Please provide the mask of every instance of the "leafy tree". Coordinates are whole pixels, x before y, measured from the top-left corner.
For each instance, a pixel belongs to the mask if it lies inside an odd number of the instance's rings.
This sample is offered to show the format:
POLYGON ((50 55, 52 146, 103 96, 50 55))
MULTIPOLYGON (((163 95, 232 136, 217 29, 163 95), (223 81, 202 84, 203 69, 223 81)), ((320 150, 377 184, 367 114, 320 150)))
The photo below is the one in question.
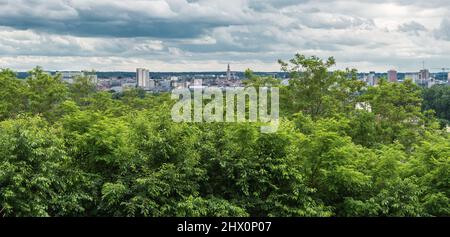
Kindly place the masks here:
POLYGON ((302 175, 298 158, 291 153, 295 147, 292 143, 297 137, 293 131, 292 125, 286 124, 279 133, 271 135, 270 134, 260 135, 256 126, 242 125, 234 125, 224 128, 225 132, 219 139, 216 144, 205 144, 202 148, 207 149, 205 157, 207 162, 208 180, 204 189, 215 196, 222 196, 244 208, 252 216, 328 216, 332 213, 320 203, 313 200, 310 196, 314 191, 307 187, 304 176, 302 175))
POLYGON ((73 83, 69 85, 69 91, 72 98, 76 102, 81 105, 85 105, 88 101, 87 99, 91 97, 96 91, 96 86, 92 81, 90 77, 81 76, 75 78, 73 83))
POLYGON ((398 141, 410 148, 420 135, 421 127, 424 122, 424 117, 421 111, 422 100, 420 94, 420 89, 409 80, 407 80, 403 83, 389 83, 382 79, 377 87, 370 87, 361 99, 370 105, 372 112, 376 117, 376 123, 377 137, 375 141, 384 144, 389 144, 398 141))
POLYGON ((356 97, 364 84, 356 79, 356 70, 337 71, 329 72, 329 69, 335 65, 335 59, 331 57, 324 61, 314 56, 308 57, 297 53, 294 58, 287 62, 279 60, 282 70, 289 73, 290 77, 289 85, 286 90, 282 92, 281 104, 288 113, 295 113, 302 112, 307 115, 310 115, 314 120, 326 116, 331 116, 337 113, 345 113, 354 108, 356 101, 356 97))
POLYGON ((356 144, 362 145, 366 147, 375 147, 379 143, 377 126, 378 120, 377 122, 377 117, 374 113, 367 111, 363 110, 359 110, 351 113, 349 117, 349 127, 347 134, 351 137, 353 142, 356 144))
POLYGON ((291 80, 289 86, 279 85, 279 80, 269 77, 260 77, 247 70, 245 84, 251 86, 280 86, 282 116, 277 133, 268 134, 260 133, 260 123, 174 123, 170 116, 173 102, 168 93, 152 95, 133 89, 120 93, 99 92, 86 78, 78 78, 73 85, 64 84, 59 77, 46 74, 41 68, 34 69, 26 80, 19 80, 11 70, 0 71, 0 137, 0 216, 141 216, 152 217, 175 216, 282 216, 449 216, 450 185, 450 134, 440 127, 434 116, 445 118, 445 103, 447 88, 435 87, 423 91, 409 81, 402 83, 388 83, 382 80, 377 87, 363 88, 363 83, 356 80, 354 70, 329 72, 335 63, 333 57, 325 61, 318 58, 297 55, 288 63, 281 62, 282 69, 290 73, 291 80))
POLYGON ((424 111, 430 110, 434 110, 436 112, 436 116, 440 119, 442 124, 446 125, 450 124, 450 87, 445 85, 436 85, 430 88, 424 89, 423 94, 423 105, 422 107, 424 111))
POLYGON ((1 209, 0 214, 4 216, 40 216, 63 215, 76 215, 84 210, 81 202, 90 198, 87 194, 80 192, 75 188, 77 183, 76 176, 72 175, 73 167, 67 167, 66 164, 70 158, 66 154, 62 140, 57 134, 61 132, 56 128, 49 127, 47 123, 38 117, 25 117, 14 120, 8 120, 0 123, 0 203, 1 209))
POLYGON ((345 203, 345 214, 349 216, 373 216, 396 217, 418 217, 426 215, 426 213, 423 209, 423 205, 420 200, 420 196, 422 195, 423 191, 417 183, 417 179, 413 177, 402 179, 398 178, 391 180, 386 183, 386 187, 381 190, 377 195, 365 201, 355 200, 352 198, 348 198, 345 203))
POLYGON ((266 87, 278 86, 280 85, 280 81, 278 79, 271 77, 261 77, 254 74, 254 72, 249 69, 247 69, 244 74, 246 79, 245 81, 244 79, 244 84, 247 86, 252 86, 256 88, 267 86, 266 87))
POLYGON ((10 70, 2 70, 0 73, 0 121, 9 118, 13 118, 20 114, 24 112, 26 103, 25 91, 25 87, 23 81, 16 79, 15 73, 10 70))
POLYGON ((59 104, 65 100, 68 94, 68 90, 65 84, 61 80, 60 76, 52 76, 44 72, 41 67, 37 67, 28 73, 31 75, 26 79, 27 91, 26 95, 28 99, 27 110, 33 114, 40 114, 50 119, 56 119, 52 117, 52 112, 57 108, 59 104))

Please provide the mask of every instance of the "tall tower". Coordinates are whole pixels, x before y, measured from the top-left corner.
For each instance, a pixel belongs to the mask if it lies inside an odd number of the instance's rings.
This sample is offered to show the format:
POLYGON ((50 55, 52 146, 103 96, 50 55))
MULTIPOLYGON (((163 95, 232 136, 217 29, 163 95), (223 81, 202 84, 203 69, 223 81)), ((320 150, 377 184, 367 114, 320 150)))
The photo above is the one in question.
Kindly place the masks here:
POLYGON ((422 80, 428 80, 430 77, 430 73, 428 69, 422 69, 421 71, 420 69, 419 75, 419 79, 422 80))
POLYGON ((376 72, 372 71, 370 72, 369 73, 369 74, 367 78, 367 81, 368 85, 373 86, 377 85, 378 83, 378 79, 376 75, 376 72))
POLYGON ((137 68, 136 71, 137 87, 144 88, 148 88, 149 86, 149 70, 142 68, 137 68))
POLYGON ((227 71, 227 80, 231 80, 231 75, 230 64, 228 64, 227 71))
POLYGON ((391 82, 397 82, 398 78, 398 75, 396 70, 392 69, 393 70, 389 70, 388 73, 388 81, 391 82))

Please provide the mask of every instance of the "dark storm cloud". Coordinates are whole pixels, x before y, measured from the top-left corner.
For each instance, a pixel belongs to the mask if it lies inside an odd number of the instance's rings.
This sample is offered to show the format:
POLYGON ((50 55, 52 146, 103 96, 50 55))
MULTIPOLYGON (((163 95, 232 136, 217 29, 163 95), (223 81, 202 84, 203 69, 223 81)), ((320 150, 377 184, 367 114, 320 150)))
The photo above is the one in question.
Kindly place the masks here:
MULTIPOLYGON (((98 57, 125 64, 129 60, 153 60, 162 64, 208 60, 212 61, 257 60, 264 62, 275 62, 279 58, 285 58, 297 52, 325 57, 334 56, 347 62, 364 61, 366 67, 385 64, 394 65, 404 65, 405 59, 421 62, 425 58, 435 57, 446 58, 450 53, 450 10, 447 0, 320 0, 117 0, 0 0, 0 62, 9 62, 12 57, 47 57, 50 63, 52 57, 84 57, 98 65, 98 57)), ((22 58, 15 63, 20 64, 27 60, 22 58)), ((63 65, 63 61, 57 63, 63 65)))
POLYGON ((203 34, 206 30, 220 26, 226 26, 234 23, 239 24, 239 17, 224 17, 219 14, 215 17, 213 13, 208 11, 215 10, 200 6, 196 1, 181 1, 177 0, 157 1, 109 1, 94 1, 90 3, 85 1, 47 1, 21 0, 16 2, 0 0, 0 25, 24 30, 28 29, 52 33, 73 35, 87 37, 91 36, 112 37, 144 37, 167 38, 191 38, 203 34))
POLYGON ((249 2, 249 7, 257 11, 263 11, 268 9, 279 8, 287 7, 297 5, 303 4, 309 2, 309 0, 270 0, 262 1, 258 0, 254 0, 249 2))
POLYGON ((420 32, 427 31, 426 27, 423 25, 415 21, 410 21, 412 22, 405 23, 399 26, 398 29, 399 31, 404 32, 408 32, 412 33, 419 34, 420 32))
MULTIPOLYGON (((101 0, 94 1, 52 0, 47 1, 27 0, 10 1, 6 0, 0 0, 0 25, 24 30, 28 29, 58 34, 64 34, 88 37, 150 37, 166 39, 171 38, 192 38, 200 36, 218 27, 224 27, 232 25, 252 25, 261 15, 272 12, 274 14, 281 9, 289 9, 296 6, 311 6, 306 9, 283 13, 298 20, 297 25, 315 28, 329 28, 342 29, 350 27, 373 27, 373 20, 357 16, 352 16, 352 12, 337 14, 329 14, 312 6, 317 4, 330 5, 329 13, 335 10, 331 7, 336 1, 327 0, 323 1, 295 0, 251 0, 223 1, 222 5, 217 3, 221 1, 189 0, 107 1, 101 0)), ((426 7, 442 6, 447 2, 438 0, 420 1, 411 1, 401 0, 397 1, 380 0, 376 1, 360 1, 364 2, 395 3, 403 5, 414 5, 426 7)), ((399 30, 406 31, 412 27, 419 27, 415 21, 413 25, 405 25, 399 30)), ((262 20, 278 20, 274 19, 261 19, 262 20)))
MULTIPOLYGON (((23 30, 34 30, 51 33, 73 35, 85 37, 138 37, 173 38, 192 38, 197 37, 215 28, 233 25, 251 25, 257 22, 265 24, 264 20, 274 21, 278 19, 258 19, 263 15, 269 13, 278 14, 277 10, 311 3, 307 0, 229 0, 225 1, 185 0, 154 0, 140 1, 136 0, 126 1, 111 1, 99 0, 93 1, 77 0, 51 0, 47 1, 27 0, 10 1, 6 0, 0 0, 0 26, 5 26, 23 30)), ((345 28, 360 25, 372 25, 371 19, 341 15, 326 15, 311 8, 303 12, 294 12, 294 18, 298 18, 298 24, 316 28, 345 28)))
POLYGON ((75 21, 60 22, 54 21, 40 21, 32 19, 18 19, 11 18, 7 19, 0 19, 0 25, 12 27, 12 28, 25 30, 30 29, 45 32, 59 34, 65 34, 86 37, 144 37, 167 38, 190 38, 198 36, 204 33, 207 29, 217 27, 221 25, 216 23, 198 22, 187 22, 177 21, 157 20, 157 19, 145 22, 132 20, 124 21, 117 20, 105 21, 90 21, 86 19, 75 21))

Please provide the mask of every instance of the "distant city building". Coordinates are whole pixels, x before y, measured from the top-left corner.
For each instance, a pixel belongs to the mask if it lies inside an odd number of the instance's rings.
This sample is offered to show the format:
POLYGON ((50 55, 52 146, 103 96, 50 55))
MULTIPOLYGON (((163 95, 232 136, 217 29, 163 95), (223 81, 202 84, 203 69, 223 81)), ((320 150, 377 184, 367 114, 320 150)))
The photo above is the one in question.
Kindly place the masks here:
POLYGON ((69 83, 73 83, 75 78, 78 77, 82 77, 83 75, 84 74, 80 71, 66 71, 62 72, 58 72, 62 74, 62 80, 69 83))
POLYGON ((417 82, 419 79, 419 73, 409 73, 405 74, 405 79, 407 79, 411 80, 416 83, 417 83, 417 82))
POLYGON ((158 83, 158 90, 161 91, 169 91, 173 88, 171 87, 172 85, 172 81, 170 80, 159 80, 158 83))
MULTIPOLYGON (((136 69, 136 75, 134 72, 100 73, 96 73, 101 76, 98 80, 97 89, 105 91, 114 91, 118 92, 125 91, 130 88, 134 88, 137 85, 149 93, 154 93, 169 92, 174 89, 196 89, 212 87, 217 87, 223 90, 228 87, 243 87, 243 81, 239 79, 245 73, 232 71, 228 63, 226 72, 216 73, 211 73, 207 72, 201 73, 179 73, 175 72, 159 73, 152 73, 152 78, 150 78, 149 70, 145 69, 136 69)), ((370 73, 358 73, 358 79, 367 83, 367 86, 377 86, 381 76, 386 77, 389 81, 401 83, 406 80, 411 80, 419 86, 426 88, 435 85, 439 85, 450 84, 450 73, 444 72, 432 73, 427 70, 423 70, 419 72, 399 72, 395 70, 390 71, 383 73, 371 71, 370 73)), ((288 74, 266 73, 257 73, 278 78, 281 84, 287 86, 289 82, 288 74)), ((64 79, 68 80, 77 76, 86 76, 88 72, 64 72, 64 79)), ((357 109, 365 109, 361 103, 357 109)))
POLYGON ((142 68, 137 68, 136 71, 136 73, 137 87, 146 89, 149 88, 150 88, 150 79, 149 70, 142 68))
POLYGON ((388 81, 391 82, 397 82, 398 80, 398 74, 396 70, 389 70, 387 74, 388 74, 388 81))
POLYGON ((372 73, 371 71, 367 77, 367 81, 366 81, 369 86, 374 86, 378 84, 378 79, 375 72, 372 71, 372 73))
POLYGON ((421 71, 420 69, 419 76, 419 80, 427 80, 431 78, 431 75, 428 69, 422 69, 421 71))
POLYGON ((83 71, 83 76, 89 78, 92 84, 97 85, 98 85, 98 77, 95 72, 91 71, 93 72, 89 72, 85 71, 84 73, 83 71))
POLYGON ((79 71, 60 71, 62 72, 57 72, 55 73, 60 73, 62 77, 62 80, 70 84, 74 83, 74 80, 78 77, 88 77, 91 81, 93 84, 97 85, 98 83, 98 78, 95 72, 79 71))
POLYGON ((121 88, 123 89, 121 90, 131 89, 136 87, 136 84, 134 83, 122 83, 121 88))
POLYGON ((110 91, 119 92, 119 93, 123 92, 123 87, 121 86, 113 86, 115 87, 111 87, 110 90, 110 91))
POLYGON ((203 80, 201 79, 194 79, 193 82, 193 86, 202 86, 203 84, 203 80))
POLYGON ((149 79, 148 88, 148 89, 152 89, 156 87, 156 83, 155 80, 153 80, 149 79))
POLYGON ((448 79, 448 72, 442 71, 444 72, 440 72, 434 73, 434 78, 441 81, 447 81, 448 79))
POLYGON ((187 82, 179 82, 173 81, 172 83, 172 87, 175 89, 183 89, 188 87, 189 85, 189 83, 187 82))
POLYGON ((427 84, 425 85, 429 88, 430 88, 435 85, 438 84, 434 78, 433 78, 429 80, 427 80, 427 84))

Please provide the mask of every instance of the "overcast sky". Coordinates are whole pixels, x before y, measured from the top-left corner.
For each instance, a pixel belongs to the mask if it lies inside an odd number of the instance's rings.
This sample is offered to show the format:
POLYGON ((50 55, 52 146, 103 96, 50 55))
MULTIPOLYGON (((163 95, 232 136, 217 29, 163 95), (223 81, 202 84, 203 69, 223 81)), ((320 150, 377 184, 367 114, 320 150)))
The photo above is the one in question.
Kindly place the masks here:
POLYGON ((339 68, 354 67, 361 71, 385 71, 392 68, 402 71, 416 71, 422 67, 423 60, 428 68, 450 67, 450 0, 326 0, 319 1, 297 0, 94 0, 0 0, 0 68, 11 68, 15 70, 27 70, 39 64, 48 70, 70 70, 93 69, 100 71, 134 71, 136 67, 145 67, 153 71, 223 71, 230 62, 234 71, 249 68, 258 71, 280 71, 276 59, 290 59, 296 52, 321 57, 335 56, 339 68))

